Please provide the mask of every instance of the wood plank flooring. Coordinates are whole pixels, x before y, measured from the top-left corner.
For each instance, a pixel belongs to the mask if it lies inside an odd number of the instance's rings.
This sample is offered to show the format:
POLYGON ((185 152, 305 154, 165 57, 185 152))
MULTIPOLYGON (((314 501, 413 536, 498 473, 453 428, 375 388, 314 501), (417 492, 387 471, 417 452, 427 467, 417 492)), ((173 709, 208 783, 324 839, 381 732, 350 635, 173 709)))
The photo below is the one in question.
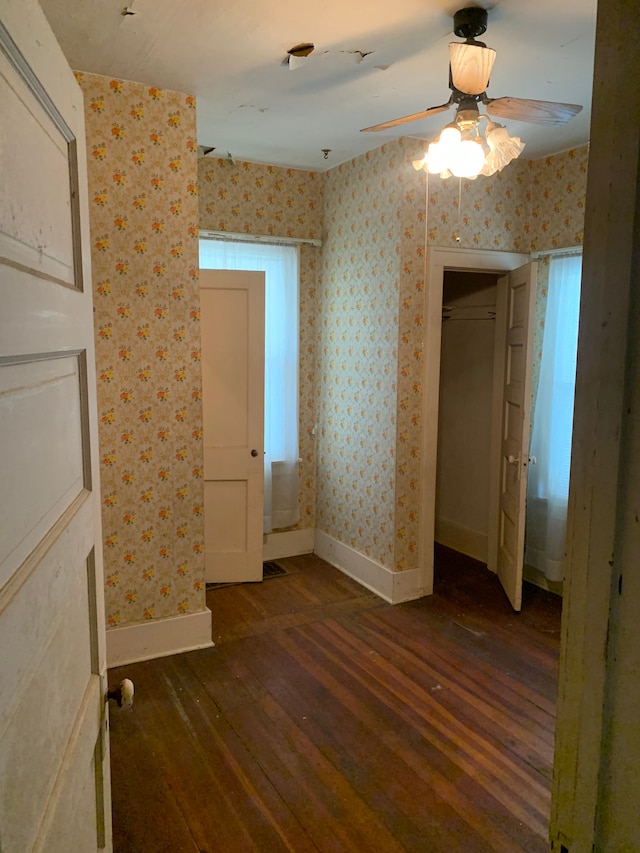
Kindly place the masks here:
POLYGON ((256 584, 229 586, 209 591, 207 600, 213 614, 216 647, 110 670, 110 684, 131 677, 137 686, 134 708, 126 713, 111 705, 111 752, 115 852, 120 853, 201 853, 341 851, 416 852, 547 851, 561 599, 525 584, 523 613, 513 613, 494 576, 474 562, 441 548, 437 552, 436 590, 432 597, 391 607, 312 554, 282 561, 292 573, 256 584))

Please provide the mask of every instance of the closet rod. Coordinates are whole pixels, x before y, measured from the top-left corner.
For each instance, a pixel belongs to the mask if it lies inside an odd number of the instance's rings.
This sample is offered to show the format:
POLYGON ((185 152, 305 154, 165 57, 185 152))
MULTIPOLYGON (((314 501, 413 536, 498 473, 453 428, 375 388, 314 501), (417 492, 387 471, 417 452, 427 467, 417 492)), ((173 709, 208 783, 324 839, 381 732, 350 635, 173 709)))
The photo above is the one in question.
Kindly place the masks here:
POLYGON ((495 319, 496 315, 496 305, 451 306, 443 305, 443 309, 442 320, 472 320, 495 319))
POLYGON ((465 317, 454 317, 450 315, 443 315, 442 318, 443 321, 447 320, 448 321, 450 320, 456 322, 477 320, 495 320, 496 318, 495 314, 485 316, 465 317))
POLYGON ((480 310, 495 311, 496 307, 496 304, 464 305, 449 305, 443 304, 443 311, 463 311, 480 310))

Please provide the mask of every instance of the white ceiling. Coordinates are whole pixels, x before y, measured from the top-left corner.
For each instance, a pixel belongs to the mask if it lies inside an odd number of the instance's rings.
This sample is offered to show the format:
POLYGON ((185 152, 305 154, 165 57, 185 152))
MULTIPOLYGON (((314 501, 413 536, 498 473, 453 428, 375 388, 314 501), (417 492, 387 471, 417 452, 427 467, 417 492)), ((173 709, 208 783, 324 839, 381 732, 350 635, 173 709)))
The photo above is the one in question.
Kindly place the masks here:
POLYGON ((452 33, 454 11, 465 5, 482 5, 489 10, 488 30, 480 39, 498 52, 488 92, 491 98, 507 96, 583 104, 584 110, 563 128, 542 128, 536 125, 505 121, 510 132, 526 141, 525 156, 537 158, 586 143, 589 133, 596 0, 502 0, 494 5, 453 0, 241 0, 129 0, 128 8, 136 14, 122 16, 127 0, 39 0, 72 68, 197 94, 199 144, 216 147, 213 155, 318 170, 328 169, 402 134, 432 138, 453 116, 453 111, 380 133, 360 133, 359 129, 448 101, 448 41, 458 40, 452 33), (290 47, 306 41, 315 43, 315 50, 295 71, 282 64, 290 47), (321 149, 332 149, 325 161, 321 149))

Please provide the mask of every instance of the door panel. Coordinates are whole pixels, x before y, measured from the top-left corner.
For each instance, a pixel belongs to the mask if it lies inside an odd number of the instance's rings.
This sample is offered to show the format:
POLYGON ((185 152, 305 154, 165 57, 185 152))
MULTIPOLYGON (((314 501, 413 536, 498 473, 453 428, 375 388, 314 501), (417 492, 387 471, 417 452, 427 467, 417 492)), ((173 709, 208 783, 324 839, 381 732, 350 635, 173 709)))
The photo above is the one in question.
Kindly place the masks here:
POLYGON ((205 578, 207 582, 257 581, 262 579, 264 400, 264 273, 224 270, 200 270, 204 429, 205 578))
POLYGON ((17 4, 0 1, 0 187, 0 430, 3 511, 0 515, 0 785, 0 849, 5 852, 111 849, 109 803, 108 748, 105 714, 106 674, 94 366, 92 296, 83 283, 90 281, 82 94, 36 2, 30 0, 17 4))
POLYGON ((0 434, 13 436, 12 442, 0 445, 0 468, 2 472, 4 494, 11 497, 0 516, 0 585, 8 580, 55 521, 84 488, 84 457, 81 427, 81 388, 78 356, 70 357, 34 360, 24 363, 7 363, 0 365, 0 434), (46 478, 40 475, 47 470, 46 478), (48 428, 43 431, 44 422, 48 428))
POLYGON ((505 318, 506 334, 499 335, 497 339, 505 341, 502 360, 504 365, 500 425, 500 442, 499 511, 496 571, 514 610, 520 610, 522 599, 522 579, 524 556, 525 512, 530 422, 530 408, 533 330, 536 290, 536 264, 530 263, 499 279, 498 287, 503 290, 502 302, 506 304, 505 318))
POLYGON ((2 156, 4 164, 11 163, 11 168, 3 171, 3 191, 0 201, 0 252, 5 259, 75 288, 82 289, 82 269, 77 251, 79 239, 78 149, 75 135, 46 90, 46 81, 39 80, 31 68, 21 63, 10 35, 6 30, 2 41, 7 45, 7 54, 0 53, 0 101, 3 113, 2 156))

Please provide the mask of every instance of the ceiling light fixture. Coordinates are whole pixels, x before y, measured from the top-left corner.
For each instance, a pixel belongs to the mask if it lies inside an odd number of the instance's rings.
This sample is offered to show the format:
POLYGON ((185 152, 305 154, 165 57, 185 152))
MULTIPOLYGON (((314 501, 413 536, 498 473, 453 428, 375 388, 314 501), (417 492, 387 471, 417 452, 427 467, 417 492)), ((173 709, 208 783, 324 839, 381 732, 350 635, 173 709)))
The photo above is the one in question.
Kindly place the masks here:
POLYGON ((518 137, 511 137, 505 127, 489 120, 487 116, 479 113, 478 105, 474 102, 461 105, 457 112, 455 121, 445 127, 435 141, 430 144, 422 159, 413 161, 413 165, 416 170, 422 169, 432 174, 439 174, 441 178, 456 177, 470 179, 474 179, 481 175, 490 176, 501 170, 510 162, 518 157, 524 149, 525 145, 518 137), (480 125, 483 118, 487 123, 482 136, 480 125))

